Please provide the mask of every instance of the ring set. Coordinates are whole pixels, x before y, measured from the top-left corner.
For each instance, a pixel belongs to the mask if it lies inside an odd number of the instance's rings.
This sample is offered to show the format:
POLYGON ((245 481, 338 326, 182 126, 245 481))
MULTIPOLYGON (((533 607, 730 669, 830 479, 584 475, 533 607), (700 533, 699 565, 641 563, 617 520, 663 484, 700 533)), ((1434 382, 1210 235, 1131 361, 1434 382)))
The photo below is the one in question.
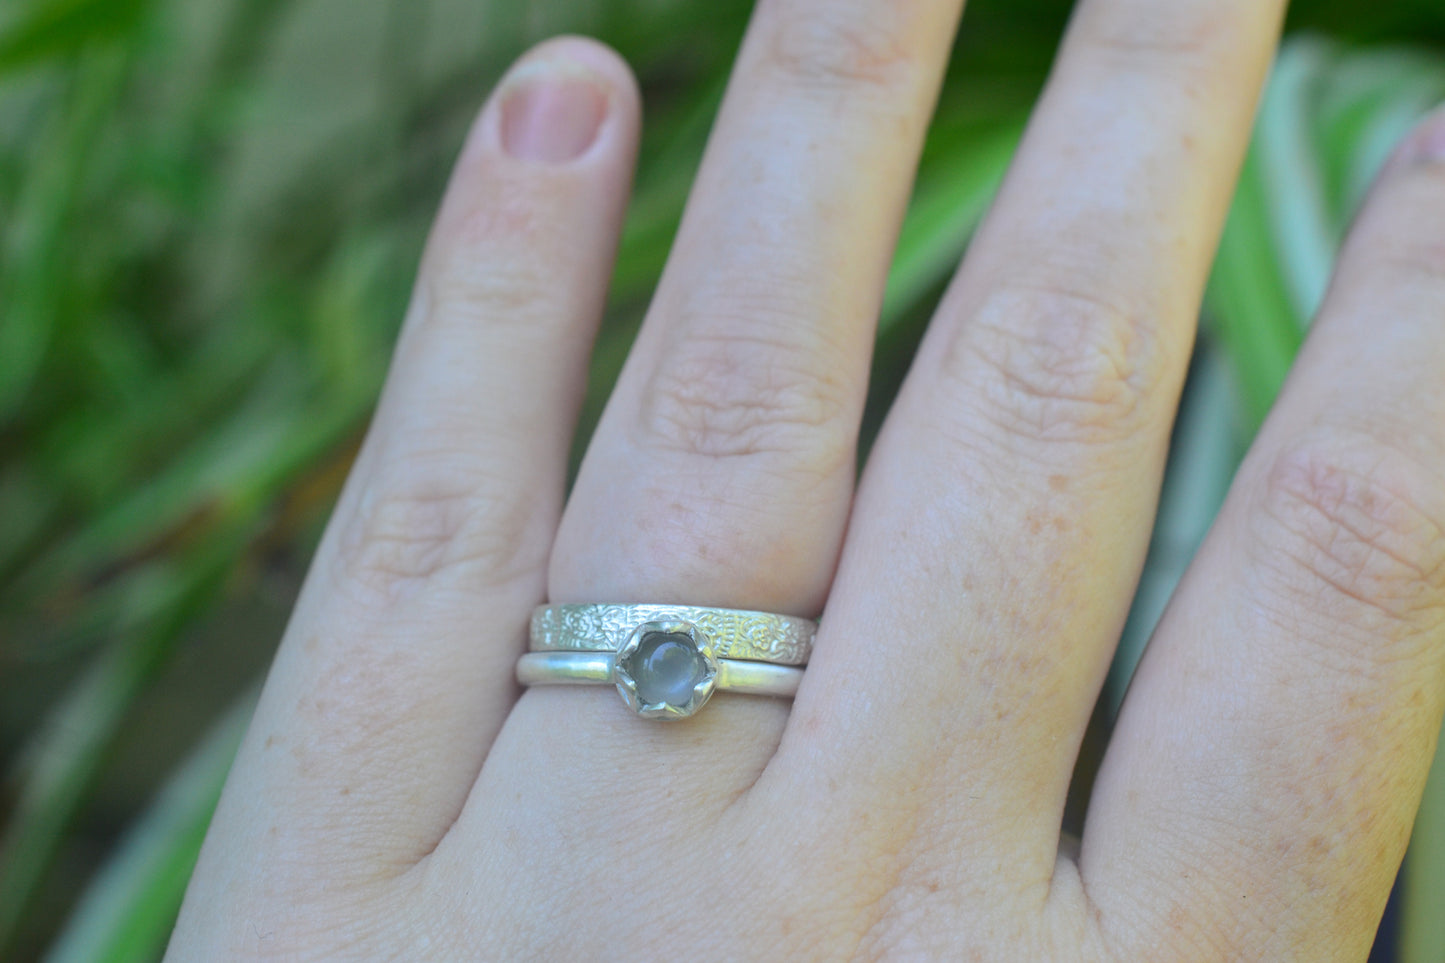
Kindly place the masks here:
POLYGON ((532 613, 529 653, 519 659, 516 678, 524 686, 552 684, 614 684, 627 706, 642 718, 667 720, 691 717, 718 691, 785 697, 795 695, 810 654, 818 623, 812 620, 770 613, 690 606, 630 604, 542 605, 532 613))

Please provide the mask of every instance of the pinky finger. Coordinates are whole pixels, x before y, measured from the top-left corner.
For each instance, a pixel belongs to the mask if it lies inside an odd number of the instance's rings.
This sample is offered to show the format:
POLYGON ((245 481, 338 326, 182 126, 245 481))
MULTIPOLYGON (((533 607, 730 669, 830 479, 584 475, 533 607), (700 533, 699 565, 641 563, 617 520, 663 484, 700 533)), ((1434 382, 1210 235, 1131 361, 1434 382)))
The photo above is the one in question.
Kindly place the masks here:
POLYGON ((1391 162, 1352 232, 1327 302, 1275 411, 1243 467, 1220 519, 1171 604, 1130 693, 1093 799, 1079 867, 1089 894, 1104 917, 1119 921, 1121 945, 1193 947, 1198 959, 1364 960, 1405 849, 1445 707, 1445 113, 1425 123, 1391 162))

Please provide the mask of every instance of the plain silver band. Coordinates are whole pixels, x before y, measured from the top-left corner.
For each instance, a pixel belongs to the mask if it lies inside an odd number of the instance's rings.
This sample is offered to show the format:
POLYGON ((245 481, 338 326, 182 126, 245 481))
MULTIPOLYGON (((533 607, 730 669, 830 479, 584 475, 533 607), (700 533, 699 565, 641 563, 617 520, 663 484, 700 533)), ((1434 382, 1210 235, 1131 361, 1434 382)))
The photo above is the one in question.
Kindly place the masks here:
POLYGON ((684 621, 697 626, 708 638, 714 657, 800 666, 807 664, 818 625, 814 620, 773 613, 682 605, 630 604, 580 604, 539 606, 534 610, 530 627, 530 649, 535 652, 556 651, 587 652, 618 651, 639 624, 656 621, 684 621))
MULTIPOLYGON (((613 684, 614 653, 566 652, 537 652, 521 656, 516 667, 517 681, 523 685, 568 685, 613 684)), ((719 691, 765 696, 790 697, 795 695, 803 675, 803 669, 766 663, 719 659, 717 685, 719 691)))

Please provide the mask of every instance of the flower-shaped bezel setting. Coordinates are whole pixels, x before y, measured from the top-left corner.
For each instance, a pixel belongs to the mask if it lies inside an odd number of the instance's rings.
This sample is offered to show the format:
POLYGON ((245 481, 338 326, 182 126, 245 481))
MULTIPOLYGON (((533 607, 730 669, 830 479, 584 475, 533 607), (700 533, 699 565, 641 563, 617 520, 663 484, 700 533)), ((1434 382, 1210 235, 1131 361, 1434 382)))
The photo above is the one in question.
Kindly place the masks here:
POLYGON ((642 718, 665 720, 683 719, 694 715, 708 700, 716 689, 719 667, 713 652, 713 646, 708 634, 690 621, 649 621, 637 626, 617 651, 613 666, 613 681, 624 702, 642 718), (638 693, 638 684, 631 661, 647 639, 655 635, 681 636, 688 639, 705 666, 702 677, 693 687, 690 698, 685 704, 677 705, 667 702, 644 703, 638 693))

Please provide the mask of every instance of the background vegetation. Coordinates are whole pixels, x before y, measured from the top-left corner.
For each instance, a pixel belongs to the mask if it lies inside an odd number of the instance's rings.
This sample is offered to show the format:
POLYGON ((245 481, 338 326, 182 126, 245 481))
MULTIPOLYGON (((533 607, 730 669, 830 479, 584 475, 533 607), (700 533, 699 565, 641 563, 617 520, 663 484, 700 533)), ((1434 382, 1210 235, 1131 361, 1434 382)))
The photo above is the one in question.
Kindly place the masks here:
MULTIPOLYGON (((648 111, 646 147, 588 399, 587 428, 606 394, 661 266, 750 6, 739 0, 12 0, 0 7, 0 681, 0 955, 8 959, 143 961, 159 956, 233 748, 313 547, 372 406, 428 222, 466 124, 502 68, 529 43, 562 30, 593 33, 622 50, 642 79, 648 111)), ((1239 456, 1280 383, 1326 280, 1337 241, 1366 182, 1392 141, 1445 91, 1445 8, 1435 0, 1300 0, 1268 96, 1215 274, 1149 565, 1092 742, 1096 747, 1159 608, 1212 517, 1239 456)), ((869 430, 903 372, 930 307, 1002 173, 1065 22, 1067 0, 975 0, 948 79, 886 298, 869 430)), ((1441 963, 1445 950, 1445 779, 1432 785, 1378 958, 1441 963)))

